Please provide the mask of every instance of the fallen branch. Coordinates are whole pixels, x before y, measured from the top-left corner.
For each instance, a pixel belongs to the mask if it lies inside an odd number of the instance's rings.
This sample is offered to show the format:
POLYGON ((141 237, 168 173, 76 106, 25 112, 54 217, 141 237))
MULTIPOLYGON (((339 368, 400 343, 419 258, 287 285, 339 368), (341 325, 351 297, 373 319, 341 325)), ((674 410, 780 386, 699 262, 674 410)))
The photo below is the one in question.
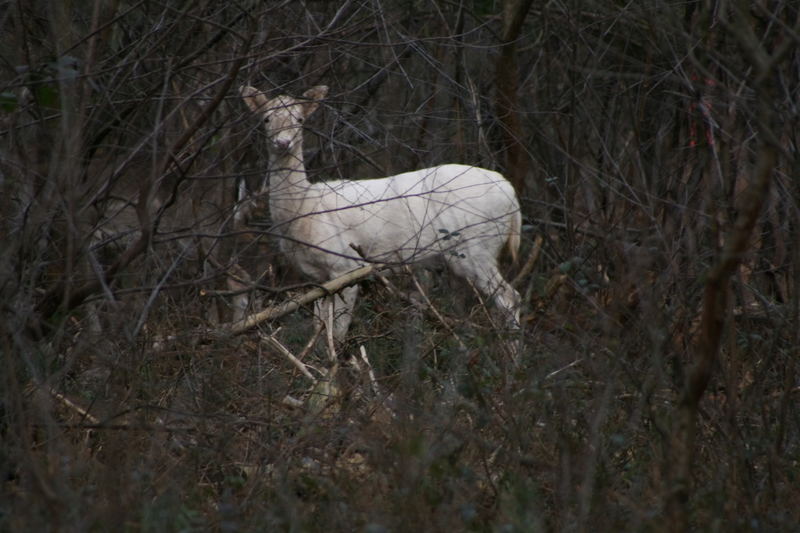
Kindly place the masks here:
POLYGON ((64 395, 52 388, 48 387, 46 390, 50 395, 62 403, 63 405, 79 414, 82 418, 86 420, 91 424, 98 425, 100 424, 100 420, 94 416, 85 409, 74 402, 64 395))
POLYGON ((231 336, 243 333, 262 323, 282 317, 295 311, 301 307, 321 298, 337 292, 358 282, 372 273, 375 269, 374 265, 366 265, 325 283, 307 292, 299 297, 265 309, 257 313, 252 314, 239 321, 221 328, 219 332, 220 336, 231 336))
POLYGON ((287 348, 279 341, 270 335, 263 334, 260 337, 263 343, 279 352, 285 357, 307 378, 311 381, 312 385, 316 384, 317 380, 309 370, 309 367, 298 358, 287 348))

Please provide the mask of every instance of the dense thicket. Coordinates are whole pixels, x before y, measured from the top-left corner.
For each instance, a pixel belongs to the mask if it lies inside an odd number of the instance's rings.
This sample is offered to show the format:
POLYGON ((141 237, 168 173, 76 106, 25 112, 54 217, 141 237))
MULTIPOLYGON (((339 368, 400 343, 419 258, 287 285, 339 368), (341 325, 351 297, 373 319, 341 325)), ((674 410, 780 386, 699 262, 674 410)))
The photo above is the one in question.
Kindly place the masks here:
POLYGON ((17 531, 110 529, 329 530, 787 530, 798 524, 800 258, 797 254, 800 91, 800 9, 792 2, 653 1, 404 0, 276 2, 144 1, 46 2, 0 2, 0 425, 0 528, 17 531), (245 225, 233 218, 243 190, 258 192, 269 167, 263 132, 237 95, 242 84, 295 95, 318 83, 330 86, 328 99, 306 126, 306 164, 314 180, 371 178, 451 161, 504 171, 521 196, 524 224, 522 262, 504 267, 525 298, 519 363, 509 356, 510 340, 471 288, 431 267, 394 277, 391 285, 368 279, 345 354, 368 354, 377 382, 344 368, 333 385, 310 381, 273 341, 307 361, 315 378, 326 372, 325 343, 305 351, 311 330, 311 306, 234 336, 217 334, 231 318, 237 289, 251 295, 251 311, 277 304, 310 289, 280 256, 269 214, 260 201, 245 225))

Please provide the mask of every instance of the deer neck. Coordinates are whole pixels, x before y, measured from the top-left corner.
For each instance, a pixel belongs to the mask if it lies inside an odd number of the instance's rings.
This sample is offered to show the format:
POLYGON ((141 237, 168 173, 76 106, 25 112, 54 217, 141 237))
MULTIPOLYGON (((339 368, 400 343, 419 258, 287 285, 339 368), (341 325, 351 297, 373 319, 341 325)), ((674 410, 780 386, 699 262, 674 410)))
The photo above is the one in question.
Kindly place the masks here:
POLYGON ((296 219, 304 213, 303 204, 311 186, 308 180, 303 160, 303 152, 302 143, 297 143, 290 151, 282 154, 273 154, 270 158, 270 184, 269 203, 272 220, 274 224, 286 223, 296 219))

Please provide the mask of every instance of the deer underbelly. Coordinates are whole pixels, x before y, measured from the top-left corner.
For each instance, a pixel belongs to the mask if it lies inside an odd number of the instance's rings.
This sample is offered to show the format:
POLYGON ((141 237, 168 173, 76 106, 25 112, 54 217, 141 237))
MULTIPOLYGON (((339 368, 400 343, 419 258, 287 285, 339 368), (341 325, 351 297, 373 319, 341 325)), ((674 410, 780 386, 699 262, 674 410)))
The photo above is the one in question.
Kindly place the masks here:
POLYGON ((332 247, 317 243, 309 243, 291 242, 285 246, 284 250, 291 263, 307 276, 316 281, 323 282, 354 269, 360 265, 353 257, 357 255, 354 250, 342 250, 338 247, 332 247))

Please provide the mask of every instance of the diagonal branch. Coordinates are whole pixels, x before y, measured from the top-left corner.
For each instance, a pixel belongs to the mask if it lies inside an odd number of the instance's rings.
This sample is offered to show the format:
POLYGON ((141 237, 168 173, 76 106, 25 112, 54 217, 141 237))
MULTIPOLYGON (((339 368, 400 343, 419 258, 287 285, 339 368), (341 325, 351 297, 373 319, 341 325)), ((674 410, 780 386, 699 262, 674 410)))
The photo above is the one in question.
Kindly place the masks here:
POLYGON ((329 295, 358 282, 372 273, 375 267, 371 265, 366 265, 325 283, 305 293, 298 298, 287 301, 279 305, 270 307, 259 312, 248 316, 242 320, 231 324, 219 331, 217 335, 224 336, 237 335, 245 332, 267 321, 279 318, 295 311, 301 307, 321 298, 329 295))

